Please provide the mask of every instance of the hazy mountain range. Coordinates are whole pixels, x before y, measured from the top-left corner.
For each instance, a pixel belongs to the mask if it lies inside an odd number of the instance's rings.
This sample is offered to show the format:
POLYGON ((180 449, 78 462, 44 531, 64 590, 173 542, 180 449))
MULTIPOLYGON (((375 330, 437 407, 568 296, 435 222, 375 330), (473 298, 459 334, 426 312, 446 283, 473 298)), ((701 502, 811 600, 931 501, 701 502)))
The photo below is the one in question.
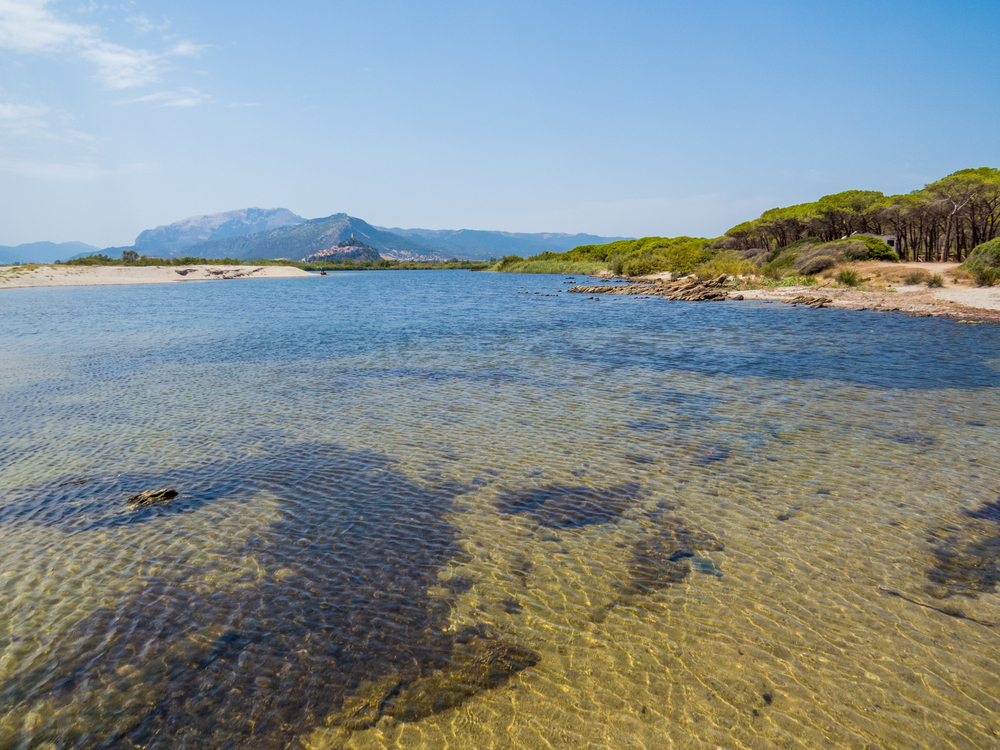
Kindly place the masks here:
POLYGON ((82 255, 87 255, 100 251, 96 247, 80 242, 66 242, 62 243, 44 242, 22 244, 17 246, 0 246, 0 264, 25 263, 52 263, 58 260, 65 260, 82 255))
POLYGON ((83 243, 34 243, 13 248, 0 247, 0 263, 67 260, 101 252, 115 258, 125 250, 134 250, 143 256, 171 258, 186 256, 208 258, 235 258, 241 260, 284 258, 298 260, 321 253, 335 260, 339 244, 352 238, 376 249, 382 257, 401 260, 436 260, 452 258, 486 260, 512 254, 528 257, 547 250, 561 252, 583 244, 601 244, 623 238, 549 233, 531 234, 474 230, 389 229, 373 226, 360 219, 341 213, 322 218, 307 220, 283 208, 266 209, 249 208, 191 218, 140 232, 133 246, 98 249, 83 243))
POLYGON ((193 217, 171 224, 144 231, 135 240, 135 249, 142 254, 143 249, 158 250, 181 250, 207 242, 268 231, 285 226, 303 223, 305 219, 284 208, 270 209, 248 208, 229 212, 193 217))
POLYGON ((463 229, 457 230, 444 230, 381 228, 386 231, 423 242, 444 250, 447 256, 463 259, 481 259, 486 260, 512 254, 527 257, 547 251, 565 252, 581 245, 602 244, 625 238, 619 237, 603 237, 585 234, 537 233, 517 233, 463 229))

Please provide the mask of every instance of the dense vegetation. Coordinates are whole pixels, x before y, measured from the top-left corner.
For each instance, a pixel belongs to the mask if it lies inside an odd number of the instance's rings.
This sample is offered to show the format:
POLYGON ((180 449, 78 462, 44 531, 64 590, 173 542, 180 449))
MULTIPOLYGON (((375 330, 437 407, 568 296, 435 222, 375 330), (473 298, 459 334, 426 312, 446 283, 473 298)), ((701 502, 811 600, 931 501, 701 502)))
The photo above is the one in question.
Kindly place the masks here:
MULTIPOLYGON (((760 218, 737 225, 719 239, 649 237, 597 245, 584 245, 564 253, 545 252, 527 259, 509 255, 493 265, 493 270, 513 272, 591 273, 604 268, 619 276, 636 276, 670 270, 674 275, 695 273, 701 277, 762 272, 777 279, 785 274, 808 276, 828 269, 839 263, 860 260, 963 260, 978 252, 979 246, 1000 236, 1000 170, 986 167, 962 170, 907 195, 887 196, 877 191, 854 190, 823 197, 816 202, 765 211, 760 218), (895 249, 876 235, 897 235, 895 249)), ((972 274, 975 267, 994 268, 1000 279, 1000 252, 995 266, 980 258, 967 266, 972 274)))
POLYGON ((760 218, 734 226, 719 243, 722 247, 743 251, 759 248, 773 251, 810 236, 826 243, 858 233, 872 235, 897 235, 896 251, 903 260, 942 261, 953 260, 962 261, 975 247, 1000 235, 1000 169, 984 167, 961 170, 907 195, 887 196, 877 191, 854 190, 823 197, 819 201, 766 211, 760 218))
POLYGON ((964 267, 978 284, 984 286, 990 286, 1000 280, 1000 236, 976 247, 965 262, 964 267))
POLYGON ((743 256, 759 264, 764 275, 774 278, 779 278, 788 272, 803 276, 810 276, 831 268, 839 263, 865 260, 898 261, 900 257, 883 241, 873 236, 855 235, 848 238, 826 242, 816 237, 807 237, 770 252, 764 249, 753 249, 742 252, 743 256))
POLYGON ((513 272, 591 273, 603 268, 609 268, 617 275, 633 276, 668 270, 676 274, 684 274, 692 272, 714 255, 710 240, 686 237, 672 238, 648 237, 636 240, 622 240, 602 245, 584 245, 563 253, 545 252, 527 259, 516 256, 506 256, 494 266, 494 270, 513 272))

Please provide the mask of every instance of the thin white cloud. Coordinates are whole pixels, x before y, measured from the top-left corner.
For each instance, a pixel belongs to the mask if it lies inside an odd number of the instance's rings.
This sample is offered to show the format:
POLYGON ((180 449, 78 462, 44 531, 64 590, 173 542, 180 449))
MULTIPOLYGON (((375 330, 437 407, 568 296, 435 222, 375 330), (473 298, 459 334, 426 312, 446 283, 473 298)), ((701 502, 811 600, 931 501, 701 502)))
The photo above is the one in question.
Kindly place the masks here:
POLYGON ((52 0, 0 0, 0 47, 25 54, 50 53, 73 54, 97 66, 99 78, 108 89, 123 89, 146 85, 157 81, 162 73, 171 67, 170 58, 195 56, 205 47, 188 42, 178 42, 165 53, 155 53, 142 49, 134 49, 102 39, 99 27, 66 22, 48 8, 52 0))
POLYGON ((179 56, 196 57, 209 45, 197 45, 189 41, 182 41, 177 43, 166 52, 164 56, 179 56))
POLYGON ((74 119, 65 113, 53 112, 44 104, 33 105, 0 101, 0 131, 7 137, 37 138, 60 141, 66 143, 89 143, 95 140, 93 136, 75 129, 72 124, 74 119))
POLYGON ((151 32, 162 32, 166 30, 170 27, 170 23, 166 18, 158 23, 151 20, 143 14, 139 14, 135 16, 131 16, 126 19, 139 34, 147 34, 151 32))
POLYGON ((48 106, 35 106, 22 104, 0 103, 0 127, 9 134, 20 135, 36 132, 41 128, 47 127, 48 106))
POLYGON ((131 103, 150 102, 157 103, 161 106, 178 107, 191 107, 212 101, 211 96, 194 88, 181 88, 176 90, 159 92, 139 97, 122 103, 131 103))

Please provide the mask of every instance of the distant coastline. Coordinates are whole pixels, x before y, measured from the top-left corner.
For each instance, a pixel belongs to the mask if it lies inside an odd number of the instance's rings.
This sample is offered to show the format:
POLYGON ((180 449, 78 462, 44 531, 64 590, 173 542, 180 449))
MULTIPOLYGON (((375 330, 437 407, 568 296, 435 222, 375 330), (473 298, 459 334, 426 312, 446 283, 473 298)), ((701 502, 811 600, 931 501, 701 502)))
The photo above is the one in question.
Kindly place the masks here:
POLYGON ((38 265, 34 266, 11 266, 0 268, 0 290, 5 289, 37 287, 111 285, 156 284, 214 280, 307 277, 314 275, 293 266, 217 265, 166 266, 80 266, 38 265))

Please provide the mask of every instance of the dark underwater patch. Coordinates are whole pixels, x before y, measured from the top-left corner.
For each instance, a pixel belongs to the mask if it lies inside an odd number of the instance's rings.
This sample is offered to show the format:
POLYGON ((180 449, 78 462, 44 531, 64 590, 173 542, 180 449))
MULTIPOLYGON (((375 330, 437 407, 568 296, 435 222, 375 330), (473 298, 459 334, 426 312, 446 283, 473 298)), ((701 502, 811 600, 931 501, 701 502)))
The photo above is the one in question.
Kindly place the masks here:
POLYGON ((656 462, 656 458, 651 456, 629 453, 624 456, 625 460, 642 465, 654 464, 656 462))
MULTIPOLYGON (((66 747, 187 748, 243 747, 286 748, 292 737, 348 710, 366 685, 387 684, 393 686, 368 715, 372 721, 385 713, 409 722, 457 705, 472 695, 496 686, 538 661, 538 655, 481 628, 448 633, 448 598, 432 596, 441 567, 458 554, 457 528, 446 519, 456 497, 467 489, 455 482, 426 487, 394 470, 389 459, 368 451, 351 452, 334 446, 292 445, 270 457, 213 465, 213 471, 248 495, 266 489, 280 499, 280 520, 255 534, 232 558, 250 555, 265 576, 249 572, 228 591, 207 591, 200 582, 207 568, 186 571, 182 561, 173 561, 174 575, 150 578, 142 591, 79 621, 54 642, 46 661, 0 686, 0 702, 13 713, 28 712, 39 698, 77 706, 83 719, 68 728, 53 720, 18 740, 66 747)), ((355 716, 353 727, 369 725, 355 716)), ((67 493, 82 485, 65 484, 67 493)))
POLYGON ((955 595, 976 596, 980 593, 995 593, 1000 579, 1000 535, 989 536, 964 540, 959 537, 952 537, 933 549, 934 562, 926 571, 927 578, 933 584, 944 589, 943 593, 948 596, 955 595))
MULTIPOLYGON (((691 572, 691 560, 698 551, 723 551, 725 546, 714 536, 676 516, 660 516, 646 536, 634 545, 628 565, 629 581, 623 593, 627 595, 647 595, 668 587, 685 579, 691 572)), ((721 577, 721 573, 714 563, 699 563, 699 570, 721 577)))
POLYGON ((830 309, 821 316, 764 305, 753 307, 700 306, 672 303, 616 315, 616 335, 621 339, 648 336, 651 328, 674 332, 647 346, 608 346, 603 338, 594 336, 592 341, 552 337, 548 352, 564 361, 585 363, 609 372, 616 370, 689 373, 707 377, 723 376, 772 380, 821 380, 900 390, 995 388, 1000 381, 1000 373, 987 367, 969 366, 983 346, 993 346, 994 335, 979 328, 959 326, 945 319, 883 316, 873 338, 868 317, 853 311, 830 309), (948 338, 949 347, 927 347, 919 358, 912 357, 913 341, 948 338), (746 344, 747 336, 765 333, 768 345, 764 349, 746 344), (856 344, 862 334, 868 337, 868 346, 860 350, 856 344))
POLYGON ((989 503, 985 503, 979 508, 973 511, 967 510, 963 511, 969 518, 994 521, 1000 523, 1000 500, 989 503))
POLYGON ((918 433, 894 434, 892 438, 897 443, 919 447, 930 447, 936 443, 936 438, 918 433))
POLYGON ((720 402, 719 397, 687 393, 675 390, 663 389, 658 389, 652 391, 637 393, 635 397, 636 401, 662 408, 668 408, 686 415, 707 417, 720 402))
POLYGON ((625 423, 625 426, 631 429, 642 432, 665 432, 672 430, 672 425, 666 422, 651 420, 636 420, 625 423))
POLYGON ((928 540, 934 545, 931 550, 933 561, 925 570, 925 574, 932 587, 930 592, 939 598, 957 595, 975 598, 981 593, 995 593, 1000 582, 1000 537, 997 526, 1000 522, 1000 500, 982 504, 978 509, 962 511, 969 520, 962 524, 931 530, 928 540))
POLYGON ((524 514, 540 525, 552 528, 571 528, 608 523, 616 519, 632 506, 635 499, 640 496, 641 487, 638 483, 630 482, 607 488, 594 488, 586 486, 573 486, 558 484, 521 489, 502 496, 497 501, 497 509, 503 514, 524 514))
POLYGON ((710 444, 698 447, 698 454, 692 459, 691 463, 696 466, 706 466, 729 459, 731 454, 731 449, 725 445, 717 444, 710 444))

